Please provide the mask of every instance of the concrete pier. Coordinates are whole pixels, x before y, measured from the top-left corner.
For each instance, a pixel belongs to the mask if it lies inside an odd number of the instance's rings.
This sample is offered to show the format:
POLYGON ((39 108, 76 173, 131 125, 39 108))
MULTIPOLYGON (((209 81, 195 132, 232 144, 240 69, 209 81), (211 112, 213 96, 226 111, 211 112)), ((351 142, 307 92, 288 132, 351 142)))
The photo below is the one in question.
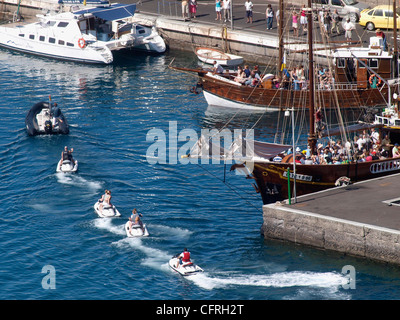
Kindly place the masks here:
POLYGON ((263 223, 261 231, 265 238, 278 239, 352 255, 388 263, 400 264, 400 192, 398 188, 400 180, 399 174, 357 183, 348 186, 331 189, 297 198, 297 203, 288 206, 287 202, 267 205, 263 205, 263 223))

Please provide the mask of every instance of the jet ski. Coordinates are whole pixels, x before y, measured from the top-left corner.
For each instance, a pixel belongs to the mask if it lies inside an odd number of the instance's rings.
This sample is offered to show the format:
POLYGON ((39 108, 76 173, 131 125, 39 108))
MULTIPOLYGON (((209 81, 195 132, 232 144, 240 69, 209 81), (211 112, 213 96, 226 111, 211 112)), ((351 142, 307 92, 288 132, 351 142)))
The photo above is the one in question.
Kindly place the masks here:
POLYGON ((103 208, 101 211, 99 207, 100 206, 100 202, 98 201, 94 204, 94 208, 97 214, 101 217, 118 217, 121 215, 114 205, 112 205, 104 204, 103 208))
POLYGON ((78 169, 78 162, 76 159, 73 164, 73 162, 69 160, 63 160, 65 161, 60 160, 57 165, 56 172, 72 173, 77 171, 78 169))
POLYGON ((60 109, 56 104, 52 104, 49 102, 39 102, 34 105, 28 112, 26 116, 25 122, 27 131, 30 136, 33 136, 43 134, 69 134, 69 127, 67 122, 65 118, 60 109))
POLYGON ((130 221, 126 222, 125 227, 124 227, 128 238, 129 237, 145 237, 149 236, 148 230, 147 229, 146 224, 143 224, 144 232, 143 231, 140 225, 134 225, 132 226, 132 230, 129 230, 129 222, 130 221))
POLYGON ((179 273, 183 276, 186 276, 195 274, 201 272, 205 271, 197 265, 192 262, 182 263, 184 264, 179 264, 179 259, 177 258, 178 254, 169 260, 169 266, 175 271, 179 273), (175 266, 179 265, 178 266, 178 267, 175 266))

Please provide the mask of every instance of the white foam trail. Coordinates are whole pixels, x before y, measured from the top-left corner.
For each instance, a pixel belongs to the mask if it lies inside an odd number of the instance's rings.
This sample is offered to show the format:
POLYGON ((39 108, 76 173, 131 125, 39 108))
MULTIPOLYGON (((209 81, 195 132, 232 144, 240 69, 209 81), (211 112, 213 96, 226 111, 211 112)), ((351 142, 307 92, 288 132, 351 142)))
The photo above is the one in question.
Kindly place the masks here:
POLYGON ((86 180, 86 179, 78 175, 74 174, 65 174, 61 172, 57 172, 56 175, 58 182, 64 184, 72 185, 80 187, 84 187, 88 189, 93 192, 97 192, 98 190, 102 188, 102 186, 101 182, 93 181, 86 180))
POLYGON ((202 273, 187 277, 197 285, 205 289, 211 290, 215 288, 238 285, 243 286, 258 286, 279 288, 288 287, 311 287, 335 289, 336 290, 343 284, 347 283, 347 279, 342 275, 332 272, 325 273, 305 272, 293 271, 295 272, 288 272, 276 273, 269 275, 244 275, 225 278, 211 277, 206 273, 202 273))
POLYGON ((95 220, 94 221, 94 226, 100 229, 109 231, 110 232, 114 234, 121 235, 125 235, 124 225, 113 225, 112 220, 111 218, 99 218, 95 220))
POLYGON ((158 230, 162 233, 170 236, 177 237, 185 239, 189 238, 190 236, 193 232, 187 229, 183 229, 178 227, 173 227, 162 225, 153 225, 152 223, 152 230, 158 230))
POLYGON ((49 212, 51 211, 51 207, 47 204, 33 203, 35 204, 32 204, 28 205, 32 208, 41 212, 49 212))
POLYGON ((144 245, 141 238, 128 238, 128 237, 112 243, 112 244, 120 248, 127 247, 133 248, 142 252, 146 255, 146 258, 141 261, 142 264, 150 267, 156 269, 164 271, 169 270, 168 263, 165 263, 172 257, 167 252, 157 249, 149 247, 144 245))

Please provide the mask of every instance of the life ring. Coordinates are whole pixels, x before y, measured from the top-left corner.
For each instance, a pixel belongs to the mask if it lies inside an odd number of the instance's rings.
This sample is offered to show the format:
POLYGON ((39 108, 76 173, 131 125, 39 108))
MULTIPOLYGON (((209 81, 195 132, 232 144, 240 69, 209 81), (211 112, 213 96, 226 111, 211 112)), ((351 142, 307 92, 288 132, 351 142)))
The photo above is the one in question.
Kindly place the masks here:
MULTIPOLYGON (((372 85, 373 83, 374 77, 376 77, 376 75, 374 74, 372 74, 369 79, 369 84, 372 85)), ((378 86, 380 85, 382 81, 380 77, 377 77, 378 81, 377 82, 377 86, 378 86)))
POLYGON ((86 43, 84 39, 82 38, 81 37, 78 41, 78 45, 82 50, 86 45, 86 43))

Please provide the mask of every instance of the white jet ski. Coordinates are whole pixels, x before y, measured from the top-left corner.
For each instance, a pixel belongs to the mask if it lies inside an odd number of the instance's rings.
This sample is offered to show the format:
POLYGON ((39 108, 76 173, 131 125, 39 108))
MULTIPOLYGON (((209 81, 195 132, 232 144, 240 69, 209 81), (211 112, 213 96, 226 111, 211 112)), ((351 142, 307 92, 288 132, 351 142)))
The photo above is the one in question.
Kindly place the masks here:
POLYGON ((197 273, 199 272, 203 272, 204 270, 192 262, 185 263, 181 264, 179 264, 179 259, 175 256, 169 260, 169 266, 175 271, 179 273, 184 276, 192 275, 197 273), (178 266, 178 267, 175 266, 179 265, 178 266))
POLYGON ((76 172, 78 169, 78 162, 76 159, 74 164, 72 161, 68 160, 64 160, 64 161, 60 160, 57 165, 56 171, 58 172, 71 173, 76 172), (62 163, 60 162, 62 161, 62 163))
POLYGON ((94 204, 94 208, 99 217, 118 217, 121 215, 114 205, 111 206, 105 203, 102 210, 100 210, 100 202, 98 201, 94 204))
POLYGON ((143 231, 140 225, 134 225, 132 226, 132 230, 129 230, 129 222, 130 221, 126 222, 125 227, 124 227, 128 238, 129 237, 145 237, 149 236, 148 230, 147 229, 146 224, 143 224, 144 232, 143 231))

